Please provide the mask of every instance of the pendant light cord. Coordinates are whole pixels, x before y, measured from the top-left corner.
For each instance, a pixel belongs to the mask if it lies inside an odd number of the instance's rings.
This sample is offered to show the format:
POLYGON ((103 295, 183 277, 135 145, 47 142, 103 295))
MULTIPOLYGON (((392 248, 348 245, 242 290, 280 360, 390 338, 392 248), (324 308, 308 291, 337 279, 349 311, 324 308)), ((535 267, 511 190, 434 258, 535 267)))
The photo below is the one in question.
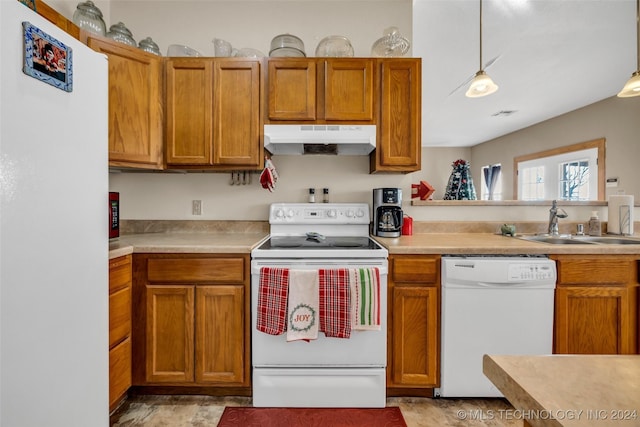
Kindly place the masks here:
POLYGON ((640 0, 636 0, 636 47, 637 49, 636 56, 638 63, 638 68, 636 68, 636 71, 640 71, 640 0))
MULTIPOLYGON (((482 37, 482 0, 480 0, 480 19, 479 32, 480 50, 479 48, 480 56, 480 63, 479 70, 483 71, 482 56, 482 48, 483 44, 482 37)), ((639 3, 640 5, 640 0, 637 0, 639 3)), ((639 63, 640 65, 640 60, 639 59, 639 63)), ((639 51, 640 53, 640 49, 639 47, 639 51)))

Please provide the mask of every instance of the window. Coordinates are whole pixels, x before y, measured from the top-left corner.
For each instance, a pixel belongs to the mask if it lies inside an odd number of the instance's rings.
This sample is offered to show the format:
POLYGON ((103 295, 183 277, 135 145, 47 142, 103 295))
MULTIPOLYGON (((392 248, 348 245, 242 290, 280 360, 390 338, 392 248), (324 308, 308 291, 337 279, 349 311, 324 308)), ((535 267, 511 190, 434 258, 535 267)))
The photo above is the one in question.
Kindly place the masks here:
POLYGON ((589 181, 590 173, 589 160, 582 160, 578 161, 565 162, 560 165, 559 198, 563 200, 570 200, 574 201, 581 200, 589 200, 589 181))
POLYGON ((571 145, 528 155, 516 157, 514 161, 514 170, 516 175, 514 181, 514 197, 519 200, 549 200, 554 199, 575 201, 598 200, 604 200, 605 176, 604 166, 605 146, 605 139, 598 139, 593 141, 571 145))
POLYGON ((545 166, 533 166, 531 167, 524 167, 521 171, 522 177, 521 196, 520 200, 545 200, 544 187, 545 182, 544 177, 545 166))
POLYGON ((481 200, 502 200, 502 181, 501 164, 496 164, 494 165, 482 166, 481 193, 481 200))

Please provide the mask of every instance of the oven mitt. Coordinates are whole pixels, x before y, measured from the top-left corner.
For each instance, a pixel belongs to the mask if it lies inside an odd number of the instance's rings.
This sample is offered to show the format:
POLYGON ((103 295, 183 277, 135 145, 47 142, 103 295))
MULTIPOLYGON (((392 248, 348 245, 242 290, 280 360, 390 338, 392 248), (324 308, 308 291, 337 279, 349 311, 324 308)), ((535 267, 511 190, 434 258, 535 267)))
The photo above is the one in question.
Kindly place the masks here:
POLYGON ((263 188, 268 189, 271 193, 274 189, 276 183, 278 179, 278 175, 275 166, 271 160, 265 157, 265 167, 260 177, 260 182, 263 188))
POLYGON ((261 186, 265 189, 268 189, 269 191, 273 191, 272 182, 273 182, 273 178, 270 169, 265 167, 263 171, 260 176, 260 182, 261 186))

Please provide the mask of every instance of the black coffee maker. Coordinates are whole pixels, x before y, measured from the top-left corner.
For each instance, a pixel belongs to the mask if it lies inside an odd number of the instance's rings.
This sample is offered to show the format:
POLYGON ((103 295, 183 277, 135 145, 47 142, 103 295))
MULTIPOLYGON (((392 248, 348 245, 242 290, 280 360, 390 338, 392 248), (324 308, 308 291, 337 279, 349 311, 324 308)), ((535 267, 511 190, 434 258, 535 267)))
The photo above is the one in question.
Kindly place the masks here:
POLYGON ((373 227, 372 234, 376 236, 385 237, 400 237, 402 232, 403 212, 401 208, 402 200, 402 190, 399 188, 378 188, 373 190, 373 227))

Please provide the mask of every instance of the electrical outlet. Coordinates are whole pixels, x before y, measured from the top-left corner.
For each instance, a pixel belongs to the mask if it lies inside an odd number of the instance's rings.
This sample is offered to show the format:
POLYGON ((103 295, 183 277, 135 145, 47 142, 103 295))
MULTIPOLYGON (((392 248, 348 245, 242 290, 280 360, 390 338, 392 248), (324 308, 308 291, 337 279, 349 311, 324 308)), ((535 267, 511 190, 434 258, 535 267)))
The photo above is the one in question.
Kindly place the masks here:
POLYGON ((200 200, 192 200, 192 215, 202 215, 202 201, 200 200))

